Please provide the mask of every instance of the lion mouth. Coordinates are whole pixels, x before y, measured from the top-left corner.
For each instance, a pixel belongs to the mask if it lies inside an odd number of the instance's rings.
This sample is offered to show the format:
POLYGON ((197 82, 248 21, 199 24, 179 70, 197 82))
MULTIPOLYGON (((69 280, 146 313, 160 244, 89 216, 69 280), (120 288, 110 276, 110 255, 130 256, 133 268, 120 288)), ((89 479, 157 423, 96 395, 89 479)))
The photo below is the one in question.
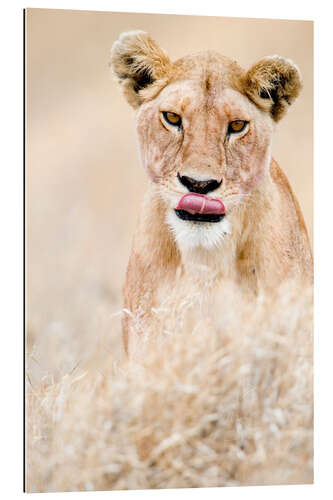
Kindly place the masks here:
POLYGON ((225 215, 225 209, 224 205, 220 200, 208 197, 202 194, 190 192, 182 196, 175 210, 177 216, 183 220, 199 222, 208 222, 215 223, 220 221, 225 215))
POLYGON ((175 212, 178 217, 183 220, 189 221, 202 222, 208 222, 213 223, 220 222, 225 215, 226 214, 205 214, 195 213, 193 214, 185 210, 175 209, 175 212))

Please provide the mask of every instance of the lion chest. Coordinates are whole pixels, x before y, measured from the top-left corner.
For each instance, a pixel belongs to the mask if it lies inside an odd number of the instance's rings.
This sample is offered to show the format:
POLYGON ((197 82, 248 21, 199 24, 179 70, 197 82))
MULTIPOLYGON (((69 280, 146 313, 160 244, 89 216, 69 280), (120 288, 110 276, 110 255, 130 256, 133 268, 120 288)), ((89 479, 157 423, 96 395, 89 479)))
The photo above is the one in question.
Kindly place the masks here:
POLYGON ((206 306, 213 303, 216 296, 221 296, 226 285, 232 283, 238 286, 243 291, 248 291, 252 293, 256 293, 258 288, 258 275, 254 259, 250 252, 244 251, 239 253, 235 247, 231 244, 214 253, 201 249, 193 250, 189 252, 182 252, 180 264, 172 275, 166 276, 165 280, 161 282, 157 295, 156 305, 164 307, 167 302, 169 307, 176 308, 182 303, 199 303, 206 306))

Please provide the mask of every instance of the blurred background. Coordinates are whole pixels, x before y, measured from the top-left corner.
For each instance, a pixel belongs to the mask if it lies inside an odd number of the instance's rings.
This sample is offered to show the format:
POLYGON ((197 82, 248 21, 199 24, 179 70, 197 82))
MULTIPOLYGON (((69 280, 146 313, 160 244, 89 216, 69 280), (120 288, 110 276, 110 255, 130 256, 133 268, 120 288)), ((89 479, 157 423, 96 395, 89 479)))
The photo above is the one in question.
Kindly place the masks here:
POLYGON ((81 360, 88 359, 91 346, 99 341, 100 331, 104 334, 101 349, 123 357, 120 333, 120 316, 115 314, 122 308, 121 291, 138 211, 146 186, 145 174, 139 163, 134 122, 134 112, 123 99, 108 67, 110 48, 121 32, 136 29, 146 30, 165 49, 173 60, 193 52, 212 49, 236 60, 242 67, 248 67, 262 56, 278 54, 292 59, 300 68, 304 81, 304 88, 300 97, 277 127, 273 155, 286 173, 301 205, 312 241, 313 107, 313 23, 308 21, 263 20, 228 18, 35 9, 27 9, 26 14, 26 184, 27 283, 27 335, 28 375, 33 383, 51 374, 55 379, 73 369, 81 360))

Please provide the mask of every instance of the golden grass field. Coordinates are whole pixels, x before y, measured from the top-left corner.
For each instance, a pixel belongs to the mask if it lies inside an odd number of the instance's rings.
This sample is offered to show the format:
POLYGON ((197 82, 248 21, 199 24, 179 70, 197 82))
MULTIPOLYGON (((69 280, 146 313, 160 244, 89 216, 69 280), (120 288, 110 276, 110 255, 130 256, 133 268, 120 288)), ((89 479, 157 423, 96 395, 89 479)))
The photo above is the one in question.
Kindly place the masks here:
POLYGON ((148 348, 143 361, 128 364, 123 353, 120 324, 122 304, 121 292, 137 215, 147 182, 137 154, 133 111, 126 104, 108 70, 109 49, 121 32, 133 29, 147 30, 174 59, 199 50, 216 49, 246 67, 264 55, 278 54, 291 58, 299 66, 304 78, 304 91, 277 128, 273 154, 287 175, 300 202, 312 240, 313 70, 313 26, 311 22, 64 11, 27 9, 26 76, 26 250, 26 377, 26 474, 28 491, 70 491, 74 490, 195 487, 251 484, 312 483, 312 290, 307 290, 299 297, 290 283, 272 298, 260 297, 256 302, 234 299, 238 292, 228 285, 211 328, 201 328, 200 317, 194 325, 183 328, 184 315, 195 309, 196 297, 190 297, 174 315, 174 329, 148 348))

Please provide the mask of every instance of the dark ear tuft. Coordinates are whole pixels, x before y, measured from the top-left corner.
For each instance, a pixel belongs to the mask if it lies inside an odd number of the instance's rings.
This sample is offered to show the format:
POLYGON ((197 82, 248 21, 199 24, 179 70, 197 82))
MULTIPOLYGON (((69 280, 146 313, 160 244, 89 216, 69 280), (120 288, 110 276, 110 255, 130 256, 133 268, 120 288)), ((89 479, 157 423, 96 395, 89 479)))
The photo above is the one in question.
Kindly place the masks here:
POLYGON ((263 89, 259 89, 259 97, 263 99, 271 99, 271 95, 270 94, 267 90, 263 89))
POLYGON ((165 80, 172 66, 171 62, 166 54, 147 33, 140 31, 121 33, 119 40, 115 42, 112 48, 110 65, 119 82, 122 86, 124 94, 130 104, 134 107, 138 107, 142 102, 140 91, 150 86, 159 80, 165 80))
POLYGON ((153 78, 146 68, 141 71, 138 71, 136 77, 135 83, 133 88, 136 93, 140 90, 150 85, 154 82, 153 78))
POLYGON ((270 113, 272 117, 275 121, 279 121, 284 115, 289 107, 298 96, 302 87, 301 76, 299 70, 295 64, 291 61, 278 56, 272 56, 263 58, 250 68, 246 74, 244 80, 244 90, 250 99, 262 109, 270 113))

